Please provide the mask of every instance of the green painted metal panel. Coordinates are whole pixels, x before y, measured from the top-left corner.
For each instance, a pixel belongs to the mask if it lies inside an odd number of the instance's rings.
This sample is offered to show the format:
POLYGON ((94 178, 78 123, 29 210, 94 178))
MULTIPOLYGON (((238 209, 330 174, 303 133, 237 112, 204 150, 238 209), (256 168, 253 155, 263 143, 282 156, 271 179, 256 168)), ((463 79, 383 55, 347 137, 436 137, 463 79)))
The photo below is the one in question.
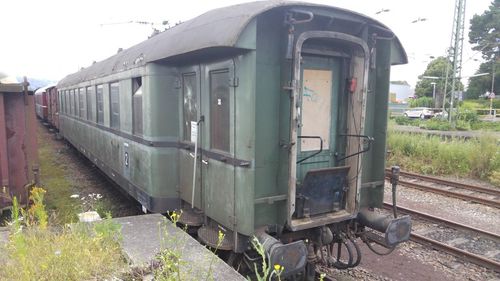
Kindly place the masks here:
MULTIPOLYGON (((365 122, 365 134, 375 137, 371 150, 363 156, 363 174, 362 183, 375 182, 384 182, 384 176, 386 145, 386 138, 388 107, 389 85, 390 70, 391 42, 387 40, 377 40, 376 56, 377 62, 375 69, 371 69, 370 74, 369 88, 371 89, 367 101, 367 112, 365 122)), ((383 200, 383 192, 384 194, 383 184, 380 184, 375 187, 365 188, 361 189, 360 202, 361 206, 381 207, 383 200)))
MULTIPOLYGON (((207 151, 215 151, 225 154, 229 157, 234 157, 235 151, 235 94, 234 87, 231 87, 231 79, 234 78, 234 64, 233 60, 225 60, 227 61, 215 62, 201 66, 201 113, 204 117, 204 122, 201 124, 199 132, 201 140, 200 147, 207 151), (229 119, 229 138, 228 151, 221 151, 213 148, 215 140, 211 140, 212 131, 220 128, 211 128, 211 126, 220 126, 211 122, 212 115, 210 110, 215 110, 219 106, 227 106, 229 119), (225 90, 229 91, 227 100, 210 100, 216 98, 215 91, 220 88, 212 88, 212 83, 218 83, 217 85, 225 90), (226 77, 228 81, 217 80, 226 77), (214 76, 210 76, 213 72, 214 76)), ((202 164, 202 182, 205 202, 204 209, 205 214, 230 229, 234 229, 235 217, 235 177, 234 166, 227 163, 212 159, 207 158, 202 155, 206 164, 202 164)))
MULTIPOLYGON (((281 41, 284 37, 282 31, 282 18, 277 12, 271 12, 258 18, 257 25, 257 41, 255 83, 255 172, 255 185, 254 199, 286 194, 286 182, 289 177, 281 177, 281 185, 277 174, 287 161, 280 158, 280 153, 287 153, 280 145, 284 137, 289 134, 283 126, 283 116, 288 112, 288 108, 281 108, 282 100, 288 100, 287 96, 282 90, 282 86, 287 84, 282 79, 282 70, 281 66, 283 54, 281 41)), ((254 226, 269 224, 283 224, 284 220, 280 220, 279 214, 285 212, 284 205, 276 202, 272 204, 256 204, 253 212, 255 217, 254 226)))
POLYGON ((227 227, 233 230, 234 216, 234 209, 235 195, 234 188, 235 184, 234 179, 234 167, 215 160, 208 160, 208 165, 202 165, 203 181, 206 201, 204 210, 206 215, 227 227))
POLYGON ((177 76, 177 71, 173 68, 167 67, 159 64, 151 63, 146 66, 148 74, 145 78, 144 85, 143 108, 145 113, 144 128, 144 136, 151 140, 178 140, 179 134, 179 100, 178 89, 175 88, 177 76))
POLYGON ((238 79, 237 87, 234 87, 235 105, 235 138, 235 158, 246 160, 251 162, 250 167, 235 167, 235 203, 236 229, 241 233, 247 235, 252 235, 254 231, 254 206, 253 202, 255 182, 255 154, 256 150, 255 139, 256 134, 255 131, 256 125, 254 116, 256 115, 255 89, 256 85, 255 75, 256 71, 256 55, 255 51, 251 51, 242 56, 235 58, 235 75, 238 79))

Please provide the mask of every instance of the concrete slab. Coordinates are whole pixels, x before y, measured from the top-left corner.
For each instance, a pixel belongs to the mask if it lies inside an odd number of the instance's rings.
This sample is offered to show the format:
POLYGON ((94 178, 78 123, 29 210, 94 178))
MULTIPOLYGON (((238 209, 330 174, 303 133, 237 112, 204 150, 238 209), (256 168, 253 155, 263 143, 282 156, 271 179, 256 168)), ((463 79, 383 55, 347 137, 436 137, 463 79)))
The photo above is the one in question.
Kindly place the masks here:
POLYGON ((167 249, 174 251, 180 255, 181 280, 246 280, 246 279, 185 232, 175 226, 163 216, 159 214, 149 214, 137 216, 118 218, 112 219, 122 225, 123 248, 134 266, 140 266, 149 264, 160 251, 167 249), (208 274, 212 276, 207 279, 208 274))

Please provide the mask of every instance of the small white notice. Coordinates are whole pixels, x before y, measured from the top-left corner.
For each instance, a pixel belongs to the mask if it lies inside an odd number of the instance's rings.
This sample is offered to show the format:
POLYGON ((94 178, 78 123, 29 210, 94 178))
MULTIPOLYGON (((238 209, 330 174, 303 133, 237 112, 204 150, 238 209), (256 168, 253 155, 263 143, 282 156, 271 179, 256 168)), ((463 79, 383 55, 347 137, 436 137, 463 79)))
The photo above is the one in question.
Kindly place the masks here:
POLYGON ((193 143, 197 141, 198 135, 198 126, 196 121, 191 121, 191 142, 193 142, 193 143))

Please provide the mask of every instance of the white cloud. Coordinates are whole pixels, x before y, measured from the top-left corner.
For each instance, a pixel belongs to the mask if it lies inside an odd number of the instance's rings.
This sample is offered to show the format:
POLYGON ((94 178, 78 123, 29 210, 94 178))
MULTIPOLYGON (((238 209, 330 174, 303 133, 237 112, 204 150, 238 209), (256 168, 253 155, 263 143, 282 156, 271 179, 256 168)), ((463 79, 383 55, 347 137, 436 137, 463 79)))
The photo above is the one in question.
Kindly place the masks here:
MULTIPOLYGON (((2 14, 0 21, 2 28, 2 44, 0 44, 0 69, 8 73, 56 80, 85 66, 113 55, 120 47, 126 48, 146 39, 152 30, 151 26, 136 24, 108 24, 136 21, 161 22, 168 19, 173 24, 179 21, 185 21, 211 9, 242 2, 225 0, 200 1, 190 0, 178 1, 146 0, 140 1, 124 0, 120 1, 114 0, 61 1, 51 0, 9 0, 2 4, 2 14)), ((454 4, 454 0, 436 0, 407 1, 385 0, 374 1, 358 0, 341 0, 333 1, 319 0, 315 2, 336 6, 360 12, 379 20, 393 29, 402 42, 410 57, 410 63, 405 66, 397 66, 393 71, 392 80, 407 80, 414 86, 418 75, 422 73, 430 60, 429 56, 443 56, 450 43, 454 4), (426 18, 426 22, 410 23, 416 18, 426 18), (375 15, 381 8, 389 9, 391 11, 375 15)), ((468 24, 472 14, 485 11, 492 0, 468 0, 465 35, 467 43, 468 24)), ((473 53, 468 44, 464 44, 464 76, 473 74, 479 63, 469 58, 473 53)))

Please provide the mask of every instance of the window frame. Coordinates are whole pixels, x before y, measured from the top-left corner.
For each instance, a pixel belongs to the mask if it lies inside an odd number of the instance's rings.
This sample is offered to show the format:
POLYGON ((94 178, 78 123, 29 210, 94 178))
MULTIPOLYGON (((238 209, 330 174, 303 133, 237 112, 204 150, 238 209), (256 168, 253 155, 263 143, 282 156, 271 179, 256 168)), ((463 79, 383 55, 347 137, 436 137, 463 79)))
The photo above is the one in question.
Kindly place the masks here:
POLYGON ((96 123, 99 124, 103 125, 104 123, 104 88, 103 84, 98 84, 100 85, 96 85, 96 89, 95 93, 96 97, 96 123), (99 110, 99 104, 101 108, 101 110, 99 110))
POLYGON ((92 100, 93 86, 87 86, 86 88, 85 86, 86 96, 85 94, 86 102, 87 120, 89 121, 93 121, 92 106, 92 100))
POLYGON ((212 150, 229 155, 234 155, 234 119, 235 115, 234 100, 234 86, 230 84, 231 79, 234 79, 234 65, 231 59, 230 63, 226 62, 209 66, 206 79, 209 93, 208 94, 208 101, 209 129, 208 133, 209 139, 208 148, 212 150), (220 145, 215 143, 214 139, 218 140, 215 135, 214 127, 220 128, 220 124, 215 125, 215 111, 212 110, 213 103, 216 96, 213 95, 213 82, 212 78, 214 74, 221 74, 223 73, 227 73, 227 102, 228 106, 227 113, 227 128, 222 130, 223 133, 227 131, 227 144, 220 145))
POLYGON ((87 119, 86 104, 86 88, 84 87, 80 87, 78 90, 78 104, 79 108, 78 113, 78 117, 82 119, 87 119))
POLYGON ((191 127, 190 122, 197 122, 201 113, 200 110, 200 100, 199 90, 200 92, 199 85, 199 73, 196 71, 187 71, 182 73, 181 76, 181 109, 182 107, 181 114, 181 120, 182 134, 181 138, 183 142, 193 143, 191 140, 191 127), (186 109, 184 101, 186 92, 185 91, 186 86, 185 81, 185 77, 194 77, 195 101, 196 110, 195 113, 195 120, 189 120, 189 125, 185 123, 186 117, 186 109))
POLYGON ((108 83, 109 95, 109 127, 118 130, 120 130, 120 85, 119 81, 114 81, 116 82, 112 82, 108 83), (115 101, 114 103, 113 98, 113 94, 116 93, 115 101), (117 89, 116 92, 113 92, 113 88, 117 89), (112 106, 115 102, 117 107, 112 106), (116 109, 116 112, 113 111, 113 109, 116 109))
POLYGON ((143 80, 142 76, 138 76, 131 79, 132 87, 132 98, 131 96, 132 102, 132 134, 138 136, 143 136, 144 132, 143 117, 144 119, 143 110, 143 99, 144 95, 143 84, 143 80), (137 100, 140 100, 140 115, 138 111, 139 105, 137 104, 137 100), (135 82, 140 81, 139 84, 135 82))

